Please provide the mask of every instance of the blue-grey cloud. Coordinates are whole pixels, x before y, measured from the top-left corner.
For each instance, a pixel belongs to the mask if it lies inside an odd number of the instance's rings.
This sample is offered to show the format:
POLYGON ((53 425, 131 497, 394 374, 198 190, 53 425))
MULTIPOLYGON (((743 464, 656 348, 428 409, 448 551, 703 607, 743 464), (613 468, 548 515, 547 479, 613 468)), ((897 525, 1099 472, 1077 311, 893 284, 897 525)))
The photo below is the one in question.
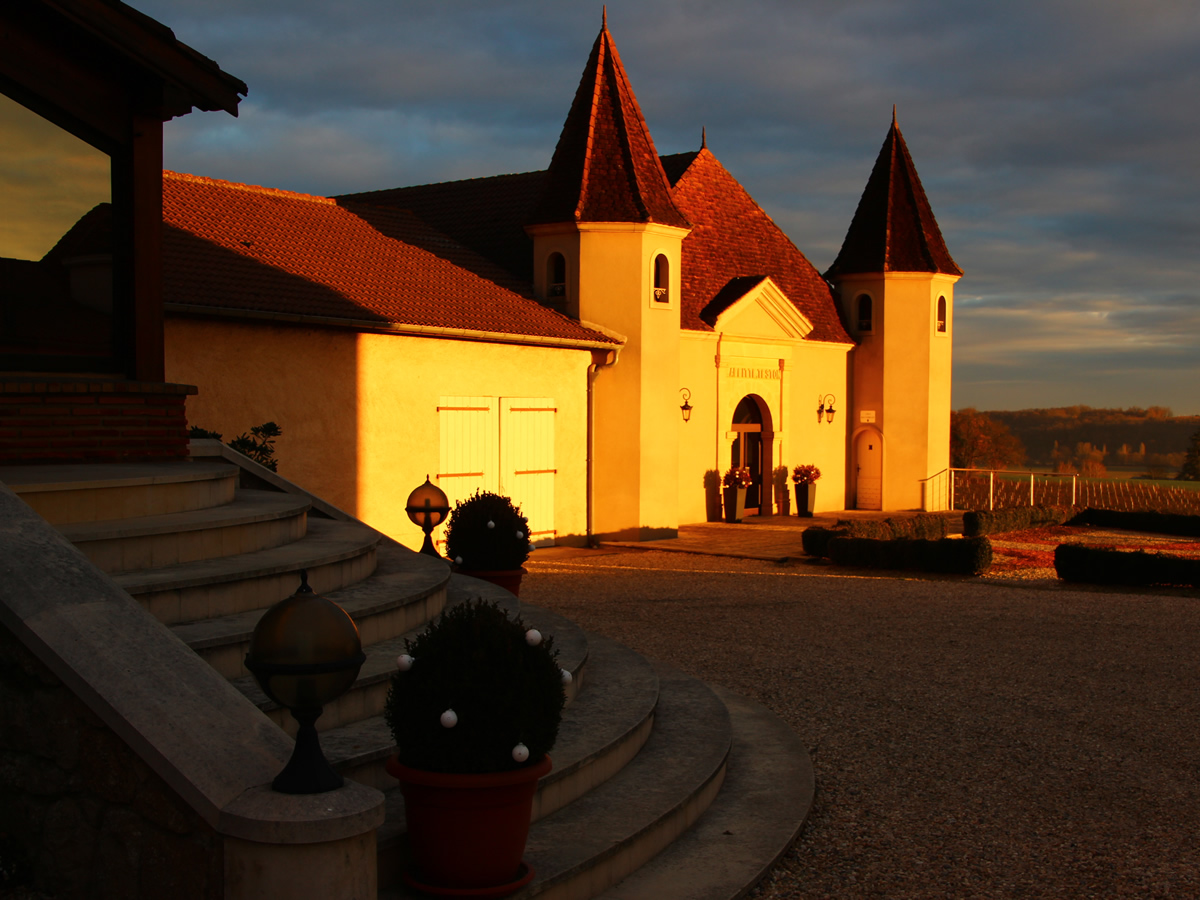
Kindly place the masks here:
MULTIPOLYGON (((608 19, 660 153, 694 149, 705 126, 711 148, 820 269, 834 258, 897 104, 900 123, 952 253, 965 271, 956 318, 955 404, 989 408, 1070 403, 1173 406, 1177 412, 1200 413, 1200 394, 1179 387, 1196 384, 1200 307, 1200 122, 1193 99, 1200 93, 1200 7, 1191 0, 1009 0, 1003 4, 968 4, 937 0, 764 0, 611 0, 608 19)), ((240 118, 196 113, 167 126, 167 165, 184 171, 317 193, 333 193, 541 168, 547 165, 599 23, 600 6, 554 0, 399 2, 394 0, 134 0, 136 5, 251 86, 240 118)))

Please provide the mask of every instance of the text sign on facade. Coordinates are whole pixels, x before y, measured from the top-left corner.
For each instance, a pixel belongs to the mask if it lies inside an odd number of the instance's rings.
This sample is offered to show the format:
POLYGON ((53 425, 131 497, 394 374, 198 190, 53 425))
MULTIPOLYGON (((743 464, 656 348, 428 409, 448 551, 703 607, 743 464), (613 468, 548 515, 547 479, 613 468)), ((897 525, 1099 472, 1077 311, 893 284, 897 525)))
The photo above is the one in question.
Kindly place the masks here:
POLYGON ((860 423, 875 423, 875 410, 860 410, 860 423))
POLYGON ((731 378, 770 380, 780 380, 782 375, 781 370, 777 369, 741 367, 730 367, 726 375, 731 378))

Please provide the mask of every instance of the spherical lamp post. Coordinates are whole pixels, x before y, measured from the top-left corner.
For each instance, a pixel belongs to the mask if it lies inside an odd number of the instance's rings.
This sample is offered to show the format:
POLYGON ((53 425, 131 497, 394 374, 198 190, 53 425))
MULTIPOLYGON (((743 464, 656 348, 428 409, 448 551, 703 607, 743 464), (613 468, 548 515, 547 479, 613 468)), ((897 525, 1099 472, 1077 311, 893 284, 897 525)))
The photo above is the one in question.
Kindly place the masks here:
POLYGON ((426 481, 409 495, 406 507, 406 511, 411 521, 424 530, 424 542, 420 552, 424 554, 440 558, 434 546, 431 536, 433 529, 446 518, 450 510, 447 495, 438 487, 432 484, 427 474, 426 481))
POLYGON ((271 785, 278 792, 294 794, 320 793, 342 787, 345 779, 333 769, 322 753, 314 724, 325 705, 338 698, 354 684, 365 658, 356 624, 340 606, 315 594, 307 583, 307 572, 300 572, 301 584, 295 594, 275 604, 263 615, 253 633, 245 664, 269 699, 288 708, 299 725, 293 756, 271 785))

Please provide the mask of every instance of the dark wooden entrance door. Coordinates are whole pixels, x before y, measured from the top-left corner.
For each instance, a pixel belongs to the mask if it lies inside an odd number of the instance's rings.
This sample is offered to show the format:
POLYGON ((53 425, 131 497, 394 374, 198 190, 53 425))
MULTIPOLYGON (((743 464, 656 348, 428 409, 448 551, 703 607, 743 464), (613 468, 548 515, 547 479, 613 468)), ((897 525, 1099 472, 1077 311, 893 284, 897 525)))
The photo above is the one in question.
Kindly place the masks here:
POLYGON ((763 446, 762 435, 763 427, 762 414, 756 401, 748 396, 742 399, 735 410, 731 429, 738 434, 731 447, 731 466, 744 467, 750 470, 752 482, 746 491, 745 514, 750 515, 760 514, 763 498, 763 446))

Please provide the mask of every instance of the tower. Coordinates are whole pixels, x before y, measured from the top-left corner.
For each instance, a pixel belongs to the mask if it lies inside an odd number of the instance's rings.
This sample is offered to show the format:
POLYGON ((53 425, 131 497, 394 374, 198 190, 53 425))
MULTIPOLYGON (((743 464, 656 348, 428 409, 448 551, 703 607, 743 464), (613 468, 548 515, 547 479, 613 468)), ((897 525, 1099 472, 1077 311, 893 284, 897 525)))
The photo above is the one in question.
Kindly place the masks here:
POLYGON ((853 355, 847 494, 859 509, 940 508, 935 497, 923 497, 923 480, 949 467, 949 431, 953 329, 953 287, 963 273, 950 257, 893 112, 893 121, 870 176, 838 256, 824 276, 835 286, 849 332, 859 343, 853 355))
POLYGON ((525 228, 533 241, 535 289, 544 300, 585 323, 619 335, 626 341, 615 364, 595 371, 590 436, 594 534, 636 539, 673 536, 678 528, 678 493, 674 474, 678 461, 680 247, 691 226, 671 199, 670 187, 605 20, 593 47, 546 176, 544 192, 525 228))

